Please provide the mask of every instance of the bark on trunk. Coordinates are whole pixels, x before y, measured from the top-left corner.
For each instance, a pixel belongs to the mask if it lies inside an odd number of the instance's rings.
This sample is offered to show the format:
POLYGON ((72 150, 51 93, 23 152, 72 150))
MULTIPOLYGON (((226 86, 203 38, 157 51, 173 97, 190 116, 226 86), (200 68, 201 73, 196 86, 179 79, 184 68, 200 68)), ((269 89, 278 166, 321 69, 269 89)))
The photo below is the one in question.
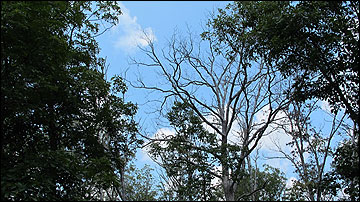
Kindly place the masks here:
POLYGON ((231 180, 227 177, 226 176, 223 180, 223 185, 225 197, 226 201, 235 201, 235 196, 234 187, 232 185, 232 180, 231 180))
POLYGON ((224 161, 226 162, 222 164, 222 177, 223 175, 222 183, 224 191, 226 201, 234 201, 235 199, 235 197, 233 183, 232 179, 230 179, 230 173, 229 168, 226 161, 229 160, 228 157, 229 154, 228 153, 226 145, 227 145, 227 137, 226 133, 227 129, 226 123, 223 122, 222 125, 222 155, 223 159, 227 159, 224 161))

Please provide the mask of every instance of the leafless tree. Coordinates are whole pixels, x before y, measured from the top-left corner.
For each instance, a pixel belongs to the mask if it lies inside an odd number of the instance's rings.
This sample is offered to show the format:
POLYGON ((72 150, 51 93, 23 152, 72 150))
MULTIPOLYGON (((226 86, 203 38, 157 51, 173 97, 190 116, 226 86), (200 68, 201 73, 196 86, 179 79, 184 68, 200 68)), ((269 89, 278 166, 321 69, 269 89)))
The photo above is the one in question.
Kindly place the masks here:
POLYGON ((307 200, 316 201, 330 200, 332 198, 328 198, 323 180, 325 173, 325 166, 329 156, 330 158, 334 150, 331 146, 335 136, 339 134, 346 127, 345 120, 346 115, 335 114, 335 115, 329 113, 329 115, 333 116, 330 125, 331 126, 329 131, 325 132, 312 126, 310 115, 316 111, 319 108, 317 100, 312 102, 306 103, 293 102, 289 110, 285 110, 286 119, 287 120, 278 125, 285 133, 287 135, 291 137, 291 141, 287 144, 291 146, 291 151, 286 151, 279 143, 275 142, 276 150, 281 156, 267 158, 284 158, 290 161, 299 177, 299 181, 305 189, 306 197, 307 200))
POLYGON ((190 32, 188 38, 182 38, 174 33, 167 49, 163 49, 159 54, 152 40, 147 37, 148 47, 141 50, 148 56, 148 61, 141 61, 133 59, 134 64, 148 68, 155 68, 168 85, 146 84, 142 79, 138 79, 136 84, 131 84, 135 87, 139 88, 158 91, 162 93, 161 104, 161 111, 166 102, 173 98, 189 103, 191 107, 211 131, 217 134, 218 144, 215 149, 219 151, 215 156, 220 163, 221 171, 212 175, 221 179, 226 200, 235 200, 235 191, 242 176, 241 172, 245 167, 245 160, 256 147, 259 141, 266 132, 270 124, 275 121, 279 112, 287 107, 290 99, 289 88, 289 81, 285 79, 271 66, 266 66, 263 60, 249 58, 245 45, 233 54, 231 59, 221 52, 213 40, 194 40, 190 32), (257 115, 263 113, 263 119, 259 121, 257 115))

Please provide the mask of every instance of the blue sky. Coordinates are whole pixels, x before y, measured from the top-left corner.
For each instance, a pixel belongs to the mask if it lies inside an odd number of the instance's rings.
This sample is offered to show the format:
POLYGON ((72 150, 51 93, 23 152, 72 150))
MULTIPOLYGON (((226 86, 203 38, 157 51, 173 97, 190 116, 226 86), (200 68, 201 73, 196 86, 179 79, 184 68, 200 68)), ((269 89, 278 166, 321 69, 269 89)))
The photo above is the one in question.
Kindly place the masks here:
MULTIPOLYGON (((219 8, 223 8, 231 1, 121 1, 120 6, 123 13, 120 17, 119 24, 104 34, 97 38, 101 49, 100 55, 107 58, 107 63, 110 64, 107 76, 109 80, 114 74, 120 75, 129 80, 135 81, 138 68, 129 64, 129 58, 144 58, 144 54, 136 46, 146 47, 146 42, 142 39, 144 31, 156 40, 154 41, 158 47, 164 47, 176 29, 185 32, 188 26, 194 34, 199 35, 202 31, 202 25, 206 24, 210 12, 219 8)), ((140 105, 144 102, 144 93, 137 89, 134 89, 129 86, 129 90, 126 95, 127 101, 131 101, 140 105)), ((148 79, 154 76, 150 72, 146 72, 148 79)), ((142 109, 139 109, 139 116, 142 116, 142 109)))
MULTIPOLYGON (((182 32, 186 32, 188 26, 195 35, 199 35, 203 31, 202 28, 206 23, 210 12, 215 11, 219 8, 223 8, 231 1, 123 1, 119 3, 123 13, 120 17, 119 24, 104 34, 97 38, 101 49, 100 55, 107 58, 107 62, 109 66, 107 77, 109 79, 115 74, 121 75, 128 80, 134 81, 139 73, 149 79, 156 79, 155 73, 129 64, 130 57, 144 59, 144 55, 137 46, 146 47, 147 43, 143 39, 144 32, 153 39, 158 47, 164 47, 176 29, 182 32)), ((145 129, 152 135, 160 128, 155 124, 157 116, 151 112, 152 108, 145 100, 148 100, 147 93, 142 90, 133 88, 129 85, 129 89, 125 96, 125 100, 138 104, 139 110, 137 114, 137 118, 141 126, 145 129)), ((293 169, 289 162, 282 160, 272 160, 271 164, 282 169, 288 178, 295 176, 293 169)), ((137 160, 136 165, 141 167, 145 164, 155 165, 140 149, 137 155, 137 160)), ((281 142, 284 143, 290 139, 282 137, 281 142)), ((268 138, 263 141, 270 141, 268 138)))
MULTIPOLYGON (((142 69, 129 64, 129 58, 143 58, 144 55, 137 46, 146 47, 146 42, 142 39, 143 31, 155 39, 155 43, 160 47, 163 47, 171 37, 175 30, 186 31, 188 26, 193 33, 198 35, 203 31, 202 26, 206 24, 210 12, 215 11, 219 8, 223 8, 231 1, 121 1, 120 6, 123 13, 120 17, 119 24, 107 32, 97 38, 101 49, 100 55, 107 58, 107 62, 109 66, 107 77, 109 79, 115 74, 121 75, 128 80, 136 81, 136 74, 142 69)), ((145 105, 146 96, 147 92, 130 87, 125 97, 126 101, 130 101, 139 105, 139 109, 137 116, 141 125, 147 129, 150 133, 154 133, 157 129, 152 127, 156 118, 155 114, 152 114, 149 105, 145 105)), ((145 163, 152 164, 141 152, 137 154, 138 161, 137 164, 141 166, 145 163)), ((157 76, 151 72, 146 72, 146 78, 151 79, 157 76)))

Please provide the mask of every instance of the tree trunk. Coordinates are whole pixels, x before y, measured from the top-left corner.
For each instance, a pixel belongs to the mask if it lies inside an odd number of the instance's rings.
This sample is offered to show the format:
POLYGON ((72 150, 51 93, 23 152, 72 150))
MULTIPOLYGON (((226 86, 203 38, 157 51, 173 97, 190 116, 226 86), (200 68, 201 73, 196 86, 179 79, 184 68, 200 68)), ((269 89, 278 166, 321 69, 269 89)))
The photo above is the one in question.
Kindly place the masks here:
POLYGON ((226 201, 235 201, 235 194, 234 187, 232 185, 232 180, 229 179, 228 176, 225 176, 223 179, 223 183, 222 181, 225 197, 226 201))
POLYGON ((119 190, 117 186, 117 190, 120 196, 123 201, 127 201, 128 199, 125 193, 125 177, 124 179, 125 175, 124 177, 125 172, 125 168, 122 168, 120 171, 120 184, 121 186, 119 190))
POLYGON ((222 156, 223 158, 221 159, 227 159, 224 161, 226 162, 222 164, 222 174, 223 178, 222 179, 222 183, 224 191, 226 201, 234 201, 235 199, 235 193, 233 184, 233 180, 230 179, 230 174, 229 167, 227 162, 228 158, 227 143, 227 137, 226 133, 227 129, 226 123, 223 122, 222 125, 222 156))

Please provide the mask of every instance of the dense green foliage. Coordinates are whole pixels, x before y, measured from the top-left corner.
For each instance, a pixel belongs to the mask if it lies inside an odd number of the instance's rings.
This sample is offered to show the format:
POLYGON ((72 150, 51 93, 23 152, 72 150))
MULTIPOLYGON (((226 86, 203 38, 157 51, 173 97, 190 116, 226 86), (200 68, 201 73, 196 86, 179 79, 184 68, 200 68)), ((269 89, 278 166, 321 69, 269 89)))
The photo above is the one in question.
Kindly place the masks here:
POLYGON ((214 135, 205 130, 200 119, 190 107, 187 103, 175 102, 170 112, 168 112, 167 117, 172 127, 176 130, 176 134, 171 137, 160 138, 151 145, 151 155, 156 159, 158 157, 160 165, 164 168, 169 181, 170 189, 166 190, 169 199, 174 200, 186 201, 203 200, 217 200, 215 185, 211 185, 214 176, 211 175, 214 159, 212 153, 217 153, 210 145, 214 145, 216 140, 214 135))
MULTIPOLYGON (((333 187, 340 187, 344 188, 344 193, 347 194, 352 201, 358 201, 360 198, 359 174, 360 170, 359 169, 359 157, 358 148, 355 147, 355 144, 348 140, 341 143, 337 149, 334 156, 334 160, 332 163, 332 171, 327 174, 326 179, 329 184, 333 187)), ((343 199, 347 199, 349 197, 344 197, 343 199)))
POLYGON ((159 196, 157 195, 160 195, 160 191, 158 186, 156 186, 157 184, 156 180, 152 174, 153 169, 148 165, 146 165, 142 168, 140 169, 136 168, 134 164, 130 164, 127 168, 126 170, 125 179, 126 188, 125 189, 125 193, 127 196, 126 198, 130 201, 156 201, 159 196))
POLYGON ((97 57, 99 49, 94 37, 100 33, 99 23, 94 23, 93 19, 99 19, 111 25, 115 24, 121 11, 117 4, 112 2, 34 2, 30 1, 20 2, 7 2, 1 1, 1 200, 75 200, 92 199, 96 190, 119 184, 118 172, 125 167, 139 143, 136 137, 138 125, 132 120, 137 108, 133 103, 125 103, 123 99, 116 96, 120 91, 125 92, 124 84, 119 76, 114 78, 112 83, 105 80, 103 72, 98 71, 104 68, 104 60, 97 57), (92 18, 88 17, 93 12, 92 18))
POLYGON ((311 1, 289 2, 260 1, 231 3, 208 22, 208 29, 200 36, 210 44, 209 62, 194 54, 193 39, 172 44, 173 52, 169 51, 169 57, 165 57, 173 71, 168 71, 156 56, 153 44, 149 43, 150 51, 144 52, 156 63, 147 66, 161 66, 174 89, 161 91, 175 95, 176 100, 166 117, 175 134, 167 136, 162 134, 149 141, 151 157, 165 170, 161 187, 153 176, 154 170, 148 166, 141 169, 130 163, 134 158, 136 150, 144 143, 139 137, 139 128, 134 118, 138 107, 130 102, 125 102, 126 84, 118 75, 106 81, 106 60, 98 56, 100 51, 96 38, 118 22, 121 10, 117 2, 65 1, 1 1, 1 12, 1 200, 62 200, 66 201, 81 200, 174 200, 187 201, 235 199, 272 201, 277 200, 324 200, 328 199, 359 200, 359 103, 359 1, 311 1), (276 117, 279 111, 288 113, 288 122, 283 121, 279 125, 292 140, 286 144, 292 148, 291 152, 281 151, 294 167, 299 179, 286 189, 284 174, 279 169, 268 166, 263 170, 258 169, 258 163, 251 160, 254 149, 276 117), (355 123, 352 129, 346 126, 350 139, 344 138, 333 153, 330 142, 339 132, 333 128, 344 126, 334 120, 328 137, 311 125, 309 104, 316 99, 329 102, 335 119, 343 111, 355 123), (201 102, 190 86, 199 89, 205 86, 214 91, 218 103, 201 102), (192 80, 184 77, 182 66, 185 60, 201 80, 192 80), (264 110, 263 103, 270 107, 267 122, 259 123, 257 119, 258 112, 264 110), (234 124, 239 124, 238 139, 233 143, 228 138, 234 124), (325 170, 327 157, 333 157, 330 171, 325 170), (219 120, 211 122, 207 120, 211 113, 219 120), (286 82, 291 83, 294 88, 287 88, 286 82), (219 63, 214 59, 219 57, 223 58, 219 63), (209 110, 205 114, 200 108, 209 110), (338 196, 342 190, 346 195, 338 196), (205 126, 211 127, 213 134, 205 126), (258 66, 252 64, 261 61, 258 66))
MULTIPOLYGON (((351 137, 352 142, 338 148, 333 164, 334 171, 331 178, 323 179, 324 183, 328 183, 330 191, 341 187, 335 181, 339 180, 352 201, 359 197, 358 178, 349 174, 359 170, 358 144, 360 123, 359 104, 360 77, 359 72, 359 1, 305 1, 293 2, 257 1, 253 2, 235 2, 230 4, 224 9, 219 9, 219 14, 208 21, 212 29, 202 34, 203 39, 217 38, 218 52, 227 56, 230 61, 235 52, 244 51, 249 58, 264 57, 267 65, 280 70, 284 76, 295 76, 294 97, 297 102, 305 102, 309 100, 318 99, 329 102, 332 113, 336 116, 341 108, 346 110, 344 111, 352 121, 354 125, 351 137)), ((298 187, 300 191, 317 187, 306 183, 298 187)), ((306 136, 316 137, 316 133, 310 133, 306 136)), ((295 195, 291 200, 299 199, 300 195, 295 195)), ((309 167, 316 165, 315 160, 312 164, 308 164, 309 167)), ((336 190, 328 194, 337 195, 336 190)), ((315 141, 325 141, 326 139, 319 140, 315 138, 315 141)), ((318 164, 319 169, 324 165, 318 164)), ((314 183, 311 179, 308 183, 314 183)), ((322 190, 327 189, 322 186, 322 190)), ((321 179, 320 175, 316 178, 321 179)))
MULTIPOLYGON (((215 136, 205 130, 200 119, 187 103, 178 102, 176 101, 171 109, 167 114, 167 117, 176 132, 172 137, 160 137, 153 142, 151 146, 151 155, 159 160, 159 164, 163 167, 165 171, 168 188, 162 191, 164 199, 169 200, 191 201, 208 200, 219 200, 223 198, 223 190, 214 168, 216 158, 212 157, 216 155, 219 151, 215 146, 215 136)), ((283 173, 278 169, 266 166, 262 172, 257 168, 244 169, 235 194, 237 200, 260 200, 267 201, 280 200, 284 194, 285 188, 285 178, 283 173)))
POLYGON ((278 168, 274 168, 268 165, 264 165, 265 169, 261 171, 257 168, 252 168, 248 170, 244 178, 240 182, 241 186, 239 186, 236 192, 236 199, 244 201, 278 201, 282 199, 285 190, 286 182, 285 184, 286 179, 284 175, 278 168))
POLYGON ((342 106, 359 129, 359 92, 360 88, 359 61, 359 1, 326 1, 322 2, 314 1, 286 2, 259 1, 255 2, 235 2, 224 9, 219 9, 219 15, 209 21, 214 30, 203 34, 204 39, 214 35, 218 40, 218 45, 224 45, 228 47, 227 52, 228 56, 244 47, 246 42, 246 52, 253 57, 261 56, 266 58, 267 65, 273 66, 281 70, 284 75, 296 75, 294 87, 296 87, 296 97, 298 101, 304 101, 315 97, 329 101, 334 113, 342 106))

